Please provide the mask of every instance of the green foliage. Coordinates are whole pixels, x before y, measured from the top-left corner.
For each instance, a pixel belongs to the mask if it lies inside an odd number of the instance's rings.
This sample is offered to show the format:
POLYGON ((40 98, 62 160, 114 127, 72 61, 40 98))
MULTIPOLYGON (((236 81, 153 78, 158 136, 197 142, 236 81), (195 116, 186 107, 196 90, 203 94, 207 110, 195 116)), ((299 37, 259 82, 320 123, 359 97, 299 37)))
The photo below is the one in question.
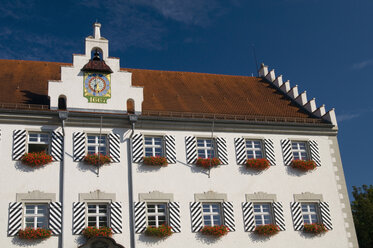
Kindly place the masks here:
POLYGON ((360 248, 373 248, 373 185, 362 185, 362 187, 357 187, 353 186, 353 192, 352 192, 354 199, 351 204, 353 217, 357 234, 358 239, 360 248))

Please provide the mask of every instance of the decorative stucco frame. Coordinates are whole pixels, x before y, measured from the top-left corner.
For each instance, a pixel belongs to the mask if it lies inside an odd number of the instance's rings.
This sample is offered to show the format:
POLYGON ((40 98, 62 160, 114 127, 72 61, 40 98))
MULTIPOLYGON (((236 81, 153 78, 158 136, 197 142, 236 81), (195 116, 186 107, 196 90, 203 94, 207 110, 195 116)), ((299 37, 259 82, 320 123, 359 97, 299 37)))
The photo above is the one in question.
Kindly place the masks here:
POLYGON ((207 191, 209 192, 199 193, 194 194, 194 200, 197 202, 222 202, 227 201, 227 194, 223 193, 219 193, 211 191, 207 191))
POLYGON ((151 191, 153 192, 145 193, 139 193, 139 201, 142 202, 173 202, 174 200, 173 194, 171 193, 165 193, 158 191, 151 191))
POLYGON ((296 202, 321 202, 323 201, 323 197, 322 194, 316 194, 309 192, 305 192, 300 194, 295 194, 293 195, 295 203, 296 202))
POLYGON ((253 194, 245 194, 245 196, 246 202, 250 202, 259 203, 263 202, 264 203, 272 203, 277 201, 277 197, 276 194, 270 194, 263 192, 256 192, 253 194))

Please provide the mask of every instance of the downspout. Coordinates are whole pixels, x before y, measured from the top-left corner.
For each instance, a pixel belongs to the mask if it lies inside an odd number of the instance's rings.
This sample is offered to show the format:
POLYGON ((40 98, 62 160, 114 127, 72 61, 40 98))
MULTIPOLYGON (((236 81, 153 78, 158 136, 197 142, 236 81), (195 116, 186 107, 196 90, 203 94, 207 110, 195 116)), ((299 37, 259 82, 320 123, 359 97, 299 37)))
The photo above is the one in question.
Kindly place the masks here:
POLYGON ((136 115, 129 115, 129 121, 131 125, 131 132, 128 141, 127 151, 128 155, 128 185, 129 201, 129 205, 130 235, 130 246, 131 248, 135 248, 136 244, 135 243, 135 233, 134 222, 135 224, 134 215, 134 211, 133 188, 133 181, 132 160, 132 137, 134 133, 135 126, 136 120, 137 122, 138 116, 136 115))

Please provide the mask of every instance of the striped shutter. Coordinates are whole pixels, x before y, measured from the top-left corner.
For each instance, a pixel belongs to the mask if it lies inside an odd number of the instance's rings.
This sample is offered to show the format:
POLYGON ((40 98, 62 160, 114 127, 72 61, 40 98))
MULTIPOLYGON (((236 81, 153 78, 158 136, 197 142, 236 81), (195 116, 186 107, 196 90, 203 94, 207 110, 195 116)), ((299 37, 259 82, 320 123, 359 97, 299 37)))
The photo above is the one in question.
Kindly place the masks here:
POLYGON ((112 229, 113 233, 118 234, 118 233, 122 233, 122 206, 121 202, 111 202, 110 205, 110 226, 112 229))
POLYGON ((176 233, 182 232, 181 231, 181 227, 180 210, 180 206, 178 202, 169 202, 168 206, 169 208, 169 223, 173 232, 176 233))
POLYGON ((14 130, 13 133, 13 148, 12 159, 15 160, 20 160, 23 155, 25 154, 26 150, 26 139, 27 133, 26 135, 26 130, 14 130))
POLYGON ((119 163, 120 161, 120 135, 118 134, 110 133, 109 136, 109 152, 111 159, 111 161, 115 163, 119 163))
POLYGON ((321 166, 321 161, 319 152, 318 143, 314 140, 309 140, 308 143, 310 151, 311 159, 312 160, 316 163, 317 166, 321 166))
POLYGON ((200 202, 191 202, 190 204, 191 214, 192 232, 198 232, 203 228, 202 217, 202 203, 200 202))
POLYGON ((81 132, 74 132, 73 135, 73 157, 74 161, 83 161, 85 154, 85 143, 86 137, 85 133, 81 132))
POLYGON ((186 147, 186 151, 187 163, 189 164, 193 164, 196 162, 197 156, 197 142, 196 137, 192 136, 187 136, 185 137, 186 147))
POLYGON ((85 202, 74 202, 73 205, 73 234, 81 234, 83 230, 85 227, 85 206, 86 206, 85 202))
POLYGON ((275 166, 276 164, 275 158, 274 145, 273 140, 269 139, 265 139, 263 140, 264 144, 265 154, 266 158, 269 162, 271 166, 275 166))
POLYGON ((16 236, 21 228, 22 224, 22 202, 13 202, 9 203, 8 230, 8 236, 16 236))
POLYGON ((221 164, 226 165, 228 164, 228 160, 227 149, 226 139, 225 138, 217 137, 216 140, 217 149, 218 157, 221 162, 221 164))
POLYGON ((134 202, 134 208, 135 226, 135 232, 137 233, 141 233, 145 231, 146 229, 146 203, 144 202, 134 202))
POLYGON ((49 205, 49 227, 52 231, 52 234, 57 235, 61 234, 62 230, 62 207, 61 202, 51 202, 49 205))
POLYGON ((231 232, 235 231, 235 223, 234 218, 233 203, 231 202, 224 202, 222 203, 223 209, 224 221, 224 225, 228 227, 229 231, 231 232))
POLYGON ((285 231, 285 222, 283 212, 283 207, 281 203, 279 202, 273 202, 272 204, 274 216, 274 220, 276 225, 278 226, 281 231, 285 231))
POLYGON ((282 140, 281 141, 281 145, 283 153, 284 164, 287 166, 290 166, 292 162, 293 158, 293 155, 291 147, 291 141, 288 139, 284 139, 282 140))
POLYGON ((320 202, 319 205, 321 216, 322 222, 325 226, 327 230, 332 230, 332 224, 330 214, 329 204, 326 202, 320 202))
POLYGON ((245 164, 246 160, 245 147, 245 139, 243 138, 235 138, 234 141, 235 141, 236 157, 237 164, 241 165, 245 164))
POLYGON ((298 231, 303 229, 303 223, 304 225, 303 218, 301 208, 301 203, 299 202, 291 202, 291 209, 293 220, 294 230, 298 231))
POLYGON ((244 221, 244 228, 246 232, 250 232, 255 230, 255 223, 254 216, 253 203, 251 202, 243 202, 242 205, 244 221))
POLYGON ((132 138, 132 150, 133 162, 138 163, 142 162, 144 154, 143 141, 143 135, 141 134, 135 134, 132 138))
POLYGON ((175 164, 176 162, 176 151, 175 136, 171 135, 166 135, 164 136, 165 146, 165 153, 167 160, 168 163, 171 164, 175 164))
POLYGON ((62 161, 63 159, 63 146, 64 138, 62 132, 57 131, 53 131, 52 133, 51 148, 51 155, 54 161, 62 161))

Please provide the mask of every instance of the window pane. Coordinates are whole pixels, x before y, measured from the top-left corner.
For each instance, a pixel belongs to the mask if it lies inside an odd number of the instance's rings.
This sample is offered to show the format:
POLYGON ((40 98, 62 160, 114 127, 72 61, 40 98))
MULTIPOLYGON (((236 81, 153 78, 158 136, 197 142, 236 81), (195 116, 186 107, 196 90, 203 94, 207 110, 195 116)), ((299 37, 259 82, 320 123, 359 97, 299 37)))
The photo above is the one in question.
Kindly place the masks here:
POLYGON ((26 205, 26 214, 34 214, 35 212, 35 205, 26 205))

